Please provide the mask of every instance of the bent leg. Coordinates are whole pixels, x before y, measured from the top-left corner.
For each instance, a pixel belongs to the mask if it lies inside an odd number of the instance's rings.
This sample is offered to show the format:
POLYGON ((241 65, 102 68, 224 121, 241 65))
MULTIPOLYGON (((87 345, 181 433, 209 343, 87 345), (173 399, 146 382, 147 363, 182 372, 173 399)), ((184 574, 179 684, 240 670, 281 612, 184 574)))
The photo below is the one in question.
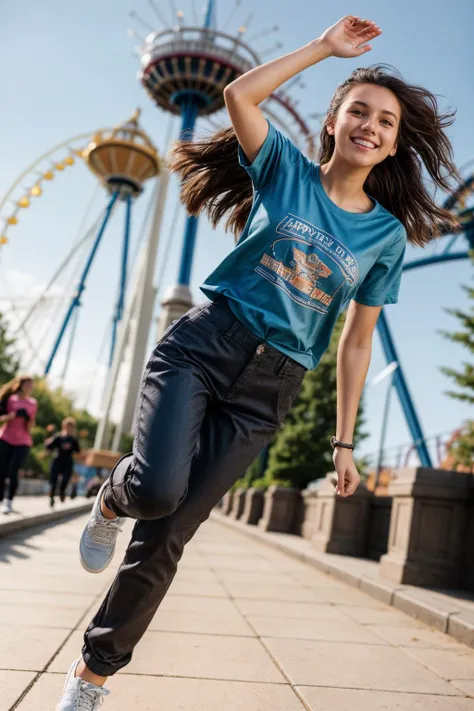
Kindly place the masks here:
POLYGON ((198 367, 170 347, 159 346, 152 355, 144 375, 136 420, 136 434, 132 453, 122 458, 112 472, 104 496, 104 504, 119 516, 126 516, 139 519, 155 519, 171 514, 185 495, 192 459, 196 451, 201 426, 209 399, 209 390, 204 376, 198 367))
POLYGON ((253 425, 243 419, 236 418, 226 411, 219 409, 206 415, 201 432, 199 452, 193 461, 186 498, 173 514, 162 519, 150 521, 143 520, 137 521, 124 560, 110 589, 97 614, 87 629, 84 639, 83 658, 89 669, 96 674, 108 677, 130 662, 133 649, 146 630, 173 580, 185 546, 222 496, 247 468, 273 436, 276 428, 255 421, 253 425))

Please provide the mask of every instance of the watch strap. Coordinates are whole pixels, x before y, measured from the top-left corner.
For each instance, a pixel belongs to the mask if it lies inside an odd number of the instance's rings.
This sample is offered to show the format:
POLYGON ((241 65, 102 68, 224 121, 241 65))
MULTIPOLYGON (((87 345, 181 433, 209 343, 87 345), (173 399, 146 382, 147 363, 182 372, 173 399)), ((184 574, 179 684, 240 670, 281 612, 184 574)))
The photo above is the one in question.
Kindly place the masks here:
POLYGON ((335 436, 332 436, 330 440, 331 447, 334 449, 337 447, 345 448, 347 449, 354 450, 355 446, 354 444, 345 443, 338 440, 337 440, 335 436))

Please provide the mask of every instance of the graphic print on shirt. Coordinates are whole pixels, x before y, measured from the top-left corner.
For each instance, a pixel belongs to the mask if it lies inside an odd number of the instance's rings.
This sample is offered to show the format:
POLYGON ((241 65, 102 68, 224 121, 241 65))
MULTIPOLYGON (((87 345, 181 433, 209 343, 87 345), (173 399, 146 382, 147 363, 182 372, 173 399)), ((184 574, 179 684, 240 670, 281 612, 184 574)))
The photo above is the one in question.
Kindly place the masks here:
POLYGON ((270 244, 271 254, 264 253, 255 271, 284 291, 292 299, 303 306, 311 308, 323 314, 327 313, 328 309, 337 293, 346 283, 351 287, 358 279, 359 273, 357 261, 350 251, 328 232, 313 225, 303 218, 289 214, 277 225, 276 234, 283 235, 270 244))

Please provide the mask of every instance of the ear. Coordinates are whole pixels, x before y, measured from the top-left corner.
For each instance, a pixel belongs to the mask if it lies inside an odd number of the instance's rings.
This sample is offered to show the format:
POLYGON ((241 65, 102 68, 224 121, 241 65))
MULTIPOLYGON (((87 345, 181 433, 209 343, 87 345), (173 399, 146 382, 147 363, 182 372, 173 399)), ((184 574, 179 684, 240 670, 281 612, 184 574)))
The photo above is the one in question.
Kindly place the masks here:
POLYGON ((397 142, 396 142, 393 147, 389 154, 390 157, 394 157, 397 151, 398 146, 397 142))
POLYGON ((333 123, 327 122, 326 124, 326 128, 328 135, 334 136, 335 131, 333 123))

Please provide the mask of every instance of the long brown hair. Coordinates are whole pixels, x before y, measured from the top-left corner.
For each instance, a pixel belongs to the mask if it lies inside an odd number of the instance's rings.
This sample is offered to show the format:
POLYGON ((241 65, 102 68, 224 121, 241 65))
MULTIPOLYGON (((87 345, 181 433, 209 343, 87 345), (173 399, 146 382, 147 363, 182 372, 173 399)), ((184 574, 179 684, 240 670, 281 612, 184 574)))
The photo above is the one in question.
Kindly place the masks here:
MULTIPOLYGON (((423 246, 442 233, 458 227, 459 223, 453 214, 435 204, 423 182, 423 166, 435 186, 451 192, 451 182, 460 183, 461 179, 453 161, 453 149, 444 129, 453 123, 456 111, 440 113, 435 95, 420 86, 408 84, 394 67, 380 64, 357 69, 337 88, 331 100, 320 136, 318 162, 323 165, 331 159, 336 140, 327 131, 327 124, 334 121, 343 102, 352 88, 358 84, 373 84, 390 89, 401 104, 401 119, 399 127, 397 152, 372 168, 364 184, 364 190, 404 224, 410 243, 423 246)), ((238 142, 233 128, 225 128, 209 137, 192 142, 177 141, 170 154, 169 169, 181 175, 181 199, 190 215, 197 215, 204 211, 214 227, 226 215, 225 229, 239 236, 243 230, 251 209, 253 197, 251 181, 245 170, 239 165, 237 153, 238 142)))
POLYGON ((18 376, 3 385, 0 389, 0 403, 5 403, 11 395, 18 393, 26 382, 33 382, 33 378, 28 375, 21 375, 23 376, 18 376))

